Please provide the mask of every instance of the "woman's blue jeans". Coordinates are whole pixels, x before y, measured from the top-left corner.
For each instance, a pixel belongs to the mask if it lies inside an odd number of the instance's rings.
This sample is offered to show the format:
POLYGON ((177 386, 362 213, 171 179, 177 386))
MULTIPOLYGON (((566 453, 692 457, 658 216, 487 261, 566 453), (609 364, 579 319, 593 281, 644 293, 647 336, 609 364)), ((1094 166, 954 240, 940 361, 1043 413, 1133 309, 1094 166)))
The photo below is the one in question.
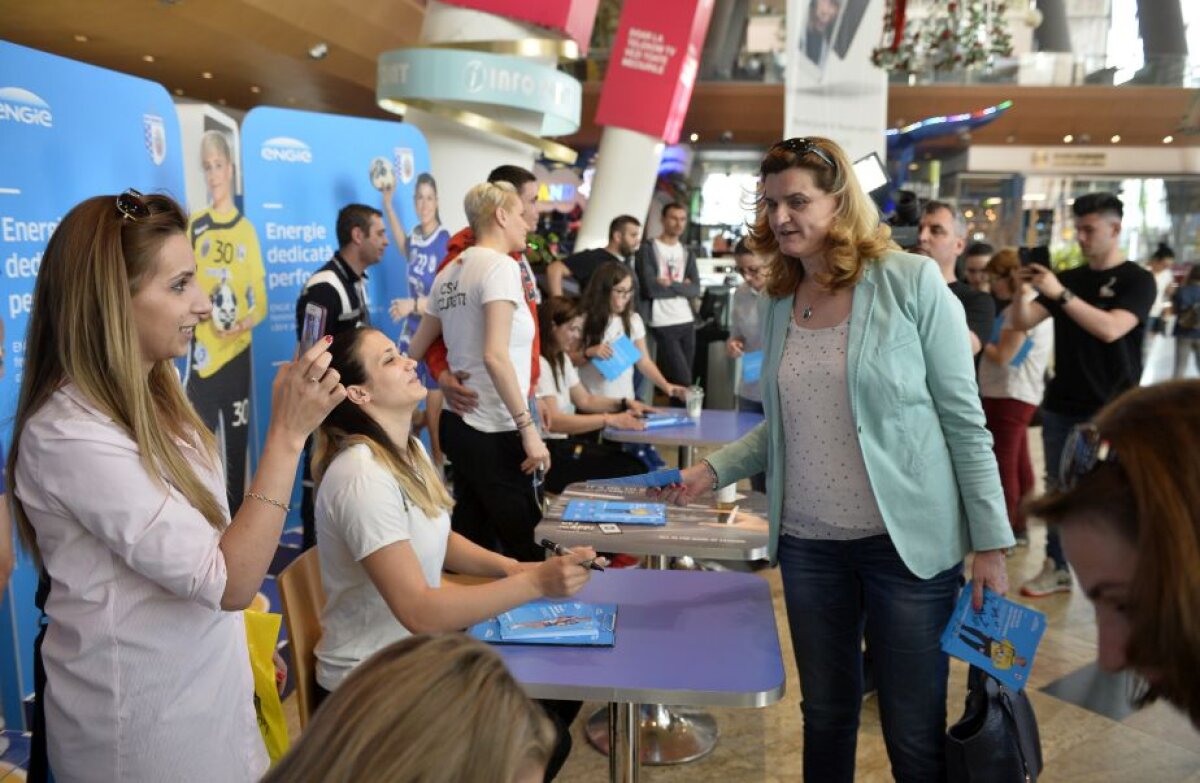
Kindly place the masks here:
POLYGON ((940 648, 940 637, 950 619, 961 586, 961 563, 926 580, 910 573, 887 535, 847 541, 800 539, 785 535, 780 538, 779 554, 790 632, 801 684, 804 728, 803 767, 805 780, 815 783, 852 783, 863 688, 863 638, 870 648, 884 738, 894 777, 900 783, 937 783, 946 779, 945 744, 948 659, 940 648))

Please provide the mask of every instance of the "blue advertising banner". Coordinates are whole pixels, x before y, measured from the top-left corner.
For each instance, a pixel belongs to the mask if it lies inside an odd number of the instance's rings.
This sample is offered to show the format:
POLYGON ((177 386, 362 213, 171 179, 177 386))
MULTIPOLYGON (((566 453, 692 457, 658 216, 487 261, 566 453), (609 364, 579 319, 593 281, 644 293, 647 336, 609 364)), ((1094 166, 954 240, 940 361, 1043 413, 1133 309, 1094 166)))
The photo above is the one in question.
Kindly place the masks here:
MULTIPOLYGON (((47 241, 66 212, 79 201, 101 193, 118 193, 130 187, 146 192, 163 192, 182 200, 184 193, 179 131, 174 105, 166 90, 158 84, 0 41, 0 269, 2 372, 0 379, 0 419, 3 423, 2 441, 7 445, 24 361, 24 337, 35 279, 47 241)), ((38 572, 20 555, 0 609, 0 689, 6 721, 10 728, 24 727, 20 700, 32 690, 32 645, 38 614, 33 604, 38 572)))
MULTIPOLYGON (((388 315, 391 300, 425 294, 422 289, 410 293, 409 276, 417 287, 425 267, 420 239, 444 233, 437 221, 420 214, 414 201, 420 181, 427 180, 430 163, 426 141, 418 129, 410 124, 272 108, 256 108, 247 115, 242 128, 242 146, 245 216, 256 229, 266 276, 267 316, 255 330, 252 347, 255 383, 253 418, 259 444, 265 436, 271 384, 280 363, 291 359, 297 347, 296 303, 309 276, 327 262, 338 248, 335 220, 341 207, 357 202, 383 211, 390 243, 380 263, 368 269, 366 286, 371 323, 395 338, 403 329, 388 315), (427 223, 438 226, 436 231, 420 230, 427 223), (385 209, 384 199, 390 197, 392 211, 385 209)), ((293 520, 297 522, 301 487, 298 480, 293 495, 293 520)), ((432 214, 436 218, 436 184, 432 214)))

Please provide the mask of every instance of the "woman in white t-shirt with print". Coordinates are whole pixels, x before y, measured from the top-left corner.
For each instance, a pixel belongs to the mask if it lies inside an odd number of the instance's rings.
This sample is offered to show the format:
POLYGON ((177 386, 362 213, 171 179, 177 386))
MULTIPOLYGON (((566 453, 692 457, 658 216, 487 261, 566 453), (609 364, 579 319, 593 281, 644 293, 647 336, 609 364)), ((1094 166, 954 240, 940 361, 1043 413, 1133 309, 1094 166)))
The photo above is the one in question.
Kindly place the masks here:
MULTIPOLYGON (((1006 307, 998 316, 999 328, 987 345, 983 347, 979 370, 979 386, 987 426, 992 434, 1010 523, 1019 545, 1028 545, 1025 517, 1019 510, 1021 500, 1034 490, 1034 476, 1027 437, 1030 422, 1043 397, 1046 367, 1053 349, 1054 332, 1052 319, 1046 319, 1033 329, 1026 332, 1012 328, 1010 308, 1006 307)), ((1012 282, 1020 267, 1017 251, 1013 248, 1003 248, 994 255, 985 268, 990 279, 992 293, 1003 299, 1009 299, 1021 289, 1012 282)))
POLYGON ((440 335, 447 346, 449 366, 466 374, 465 385, 478 395, 478 407, 463 415, 445 410, 440 421, 441 446, 455 467, 456 502, 451 520, 452 528, 480 546, 522 560, 535 560, 542 554, 532 534, 542 515, 536 489, 539 475, 550 468, 550 455, 537 430, 528 406, 535 321, 526 304, 519 268, 507 254, 525 249, 526 225, 522 216, 524 207, 515 189, 506 182, 478 184, 467 193, 463 206, 477 241, 436 276, 420 326, 408 346, 414 359, 422 359, 432 341, 440 335))
POLYGON ((346 398, 334 409, 318 432, 313 471, 316 481, 315 518, 323 587, 327 597, 322 614, 322 637, 316 649, 318 686, 332 692, 353 669, 383 647, 412 634, 456 631, 536 598, 571 596, 587 582, 591 572, 584 563, 596 555, 590 548, 577 548, 572 554, 534 563, 522 563, 478 546, 450 529, 451 498, 411 426, 412 414, 427 393, 416 372, 417 362, 402 356, 391 339, 375 329, 360 328, 337 335, 330 347, 331 363, 347 388, 346 398), (443 568, 462 574, 497 578, 493 582, 470 586, 441 582, 443 568))
POLYGON ((636 431, 645 428, 639 416, 654 409, 634 399, 606 397, 593 394, 584 387, 569 355, 577 349, 582 330, 583 316, 574 300, 551 296, 540 305, 539 314, 541 341, 540 372, 536 395, 545 405, 547 415, 543 423, 547 445, 552 455, 552 467, 544 482, 548 492, 559 493, 572 482, 639 474, 645 471, 644 463, 615 443, 598 443, 595 438, 581 437, 609 426, 636 431))
MULTIPOLYGON (((687 391, 686 387, 669 382, 650 358, 645 341, 646 331, 644 323, 633 307, 634 280, 631 271, 624 265, 614 261, 605 263, 593 275, 582 297, 581 306, 584 315, 583 334, 584 355, 588 360, 612 358, 613 354, 612 343, 624 335, 634 343, 640 354, 635 366, 668 396, 681 400, 686 399, 687 391)), ((629 367, 615 379, 608 381, 590 361, 578 370, 580 379, 587 390, 595 395, 620 399, 632 399, 637 395, 634 386, 634 367, 629 367)))

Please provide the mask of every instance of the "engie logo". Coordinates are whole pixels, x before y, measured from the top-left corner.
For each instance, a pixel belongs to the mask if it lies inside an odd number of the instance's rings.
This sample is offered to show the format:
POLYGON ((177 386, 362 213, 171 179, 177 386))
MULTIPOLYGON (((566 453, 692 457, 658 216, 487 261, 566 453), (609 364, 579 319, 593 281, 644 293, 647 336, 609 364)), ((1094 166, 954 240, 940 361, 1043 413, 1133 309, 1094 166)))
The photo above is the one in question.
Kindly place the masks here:
POLYGON ((49 128, 53 126, 53 116, 49 105, 37 95, 27 90, 17 87, 0 88, 0 120, 16 122, 29 125, 37 125, 49 128))
POLYGON ((271 161, 278 161, 290 163, 311 163, 313 158, 311 149, 303 142, 293 138, 285 137, 275 137, 265 141, 261 148, 261 155, 264 160, 271 161))

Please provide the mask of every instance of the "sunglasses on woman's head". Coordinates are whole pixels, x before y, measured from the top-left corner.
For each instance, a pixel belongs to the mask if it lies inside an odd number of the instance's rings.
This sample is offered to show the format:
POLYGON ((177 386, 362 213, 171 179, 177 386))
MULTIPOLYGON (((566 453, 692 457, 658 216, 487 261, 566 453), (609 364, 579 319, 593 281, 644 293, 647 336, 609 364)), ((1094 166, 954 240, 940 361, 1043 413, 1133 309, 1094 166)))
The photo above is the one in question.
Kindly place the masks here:
POLYGON ((787 150, 801 157, 810 153, 815 155, 835 171, 837 167, 832 157, 812 140, 804 137, 795 137, 777 142, 772 146, 771 150, 780 149, 787 150))
POLYGON ((1108 441, 1102 438, 1098 429, 1094 424, 1084 423, 1074 427, 1066 439, 1060 461, 1059 475, 1060 489, 1065 490, 1071 489, 1085 476, 1092 472, 1099 464, 1115 461, 1117 455, 1108 441))
POLYGON ((144 200, 144 195, 135 189, 129 188, 116 198, 116 207, 124 219, 133 220, 143 219, 150 216, 150 211, 144 200))

